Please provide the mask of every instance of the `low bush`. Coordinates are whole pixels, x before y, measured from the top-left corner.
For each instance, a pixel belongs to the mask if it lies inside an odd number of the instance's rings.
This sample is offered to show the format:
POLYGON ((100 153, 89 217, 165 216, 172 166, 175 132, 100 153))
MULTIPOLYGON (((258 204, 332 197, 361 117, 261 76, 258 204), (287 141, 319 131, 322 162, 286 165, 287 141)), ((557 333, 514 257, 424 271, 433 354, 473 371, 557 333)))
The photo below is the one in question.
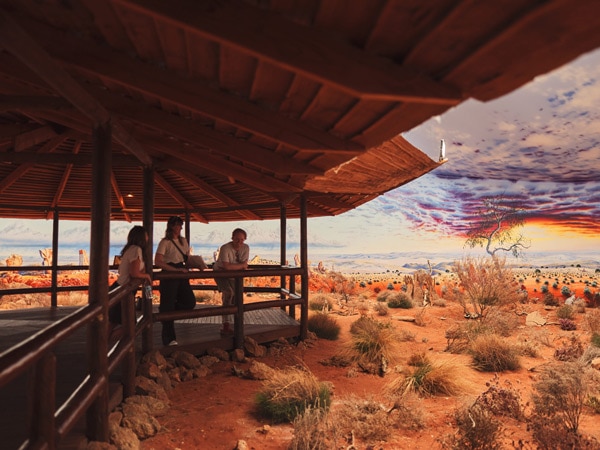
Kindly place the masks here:
POLYGON ((263 416, 272 420, 276 423, 292 421, 309 407, 327 410, 330 406, 332 390, 330 384, 321 382, 308 370, 295 367, 290 367, 280 370, 275 370, 271 376, 263 382, 262 389, 256 394, 256 402, 259 413, 263 416))
POLYGON ((314 333, 320 338, 330 340, 338 340, 341 328, 336 319, 332 316, 328 314, 319 312, 311 315, 308 319, 307 326, 308 326, 308 330, 314 333))
POLYGON ((402 292, 396 292, 387 297, 387 304, 389 308, 393 308, 410 309, 414 307, 414 305, 412 301, 408 295, 402 292))
POLYGON ((457 433, 450 438, 450 448, 457 450, 477 450, 481 449, 492 450, 499 450, 503 448, 501 440, 502 436, 502 426, 499 420, 495 418, 493 414, 482 406, 474 403, 473 405, 459 409, 455 413, 455 422, 458 429, 457 433))
POLYGON ((380 316, 387 316, 389 312, 387 305, 384 303, 379 303, 379 302, 375 304, 374 309, 375 313, 380 316))
POLYGON ((329 296, 321 294, 316 294, 318 295, 311 296, 309 302, 309 309, 313 311, 330 311, 332 308, 332 302, 329 296))
POLYGON ((564 305, 556 309, 556 314, 559 319, 573 319, 575 312, 573 306, 569 305, 564 305))
POLYGON ((566 318, 562 318, 560 319, 559 320, 559 325, 561 329, 561 330, 568 331, 573 331, 577 329, 576 323, 572 320, 566 318))
POLYGON ((469 350, 472 357, 474 368, 481 371, 492 372, 501 372, 507 370, 515 370, 521 367, 517 348, 496 334, 485 334, 477 337, 470 345, 469 350))
POLYGON ((395 329, 388 324, 384 324, 371 318, 363 317, 353 323, 350 328, 351 336, 351 340, 344 350, 344 354, 359 366, 364 372, 378 374, 383 376, 387 370, 388 364, 396 364, 401 348, 401 342, 395 329))

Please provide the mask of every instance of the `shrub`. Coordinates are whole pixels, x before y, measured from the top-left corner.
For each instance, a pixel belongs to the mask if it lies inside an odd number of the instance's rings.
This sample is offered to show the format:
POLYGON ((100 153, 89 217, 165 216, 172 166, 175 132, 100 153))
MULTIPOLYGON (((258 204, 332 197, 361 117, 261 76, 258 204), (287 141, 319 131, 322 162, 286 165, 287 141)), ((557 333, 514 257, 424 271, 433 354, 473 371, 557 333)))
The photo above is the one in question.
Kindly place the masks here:
POLYGON ((580 416, 587 397, 587 376, 583 366, 578 363, 565 362, 567 363, 555 364, 546 367, 537 382, 533 385, 534 391, 532 398, 534 407, 532 417, 539 418, 541 422, 553 422, 561 426, 568 432, 576 433, 578 429, 580 416))
POLYGON ((332 308, 332 303, 329 297, 321 294, 316 294, 318 295, 311 296, 309 303, 309 309, 313 311, 330 311, 332 308))
POLYGON ((451 448, 457 450, 477 450, 481 449, 492 450, 499 450, 503 448, 501 441, 502 433, 502 426, 498 419, 495 418, 492 413, 480 405, 475 404, 459 409, 455 413, 455 420, 458 431, 451 439, 451 448))
POLYGON ((341 328, 336 319, 330 315, 323 313, 317 313, 310 316, 307 323, 308 330, 315 333, 320 338, 330 340, 336 340, 338 339, 341 328))
POLYGON ((447 347, 445 351, 448 351, 452 353, 462 353, 466 351, 474 339, 481 335, 492 333, 492 330, 487 325, 477 321, 469 321, 450 328, 446 330, 445 335, 447 342, 447 347))
POLYGON ((389 308, 395 308, 410 309, 414 306, 412 301, 409 296, 405 293, 401 292, 396 292, 396 293, 388 297, 387 304, 389 308))
POLYGON ((510 269, 506 267, 503 259, 494 257, 477 259, 469 258, 454 263, 454 270, 462 286, 462 291, 454 291, 456 299, 467 313, 470 308, 479 317, 485 318, 489 308, 495 306, 501 306, 513 303, 518 299, 514 283, 514 277, 510 269))
POLYGON ((540 292, 543 294, 545 294, 549 292, 548 286, 546 285, 542 285, 540 288, 540 292))
POLYGON ((519 321, 517 316, 512 312, 504 311, 497 308, 490 308, 486 317, 484 326, 496 334, 506 337, 510 336, 519 326, 519 321))
MULTIPOLYGON (((336 402, 336 409, 332 413, 332 422, 337 429, 337 434, 346 436, 352 433, 355 437, 366 443, 372 443, 384 441, 389 438, 393 430, 393 425, 392 418, 388 413, 387 409, 380 403, 371 398, 361 399, 353 395, 336 402)), ((341 448, 333 446, 329 448, 341 448)))
POLYGON ((595 310, 588 312, 585 316, 585 323, 588 330, 593 334, 600 334, 600 311, 595 310))
POLYGON ((556 298, 552 293, 548 292, 545 294, 544 295, 544 304, 548 306, 558 306, 559 304, 558 300, 556 298))
POLYGON ((491 382, 486 383, 488 390, 483 393, 476 399, 474 403, 479 405, 496 416, 501 416, 510 417, 517 420, 524 420, 524 411, 519 393, 513 388, 510 380, 504 380, 504 386, 500 385, 499 376, 496 374, 491 382))
POLYGON ((568 361, 574 361, 581 357, 584 353, 584 349, 582 344, 576 336, 572 336, 568 343, 563 345, 555 350, 554 357, 556 360, 565 362, 568 361))
POLYGON ((574 310, 573 306, 569 305, 564 305, 556 309, 556 314, 559 319, 572 319, 574 316, 574 310))
POLYGON ((293 421, 296 417, 310 407, 327 410, 330 404, 331 386, 326 383, 319 382, 313 374, 306 370, 294 367, 289 367, 282 370, 275 370, 269 378, 263 382, 262 390, 257 393, 256 402, 258 409, 261 414, 277 423, 289 421, 293 421))
POLYGON ((563 297, 567 298, 571 296, 571 292, 568 286, 564 285, 563 285, 561 289, 561 293, 563 296, 563 297))
POLYGON ((469 350, 472 357, 474 368, 481 371, 496 371, 515 370, 521 367, 518 354, 516 347, 507 342, 499 336, 495 334, 486 334, 477 337, 471 344, 469 350))
POLYGON ((391 292, 386 290, 378 293, 376 297, 377 302, 387 302, 389 297, 394 293, 391 292))
POLYGON ((569 319, 564 318, 560 318, 562 319, 559 319, 559 325, 561 329, 561 330, 570 331, 576 330, 576 326, 575 322, 569 319))
POLYGON ((591 342, 592 346, 599 348, 600 348, 600 334, 594 332, 591 338, 591 342))

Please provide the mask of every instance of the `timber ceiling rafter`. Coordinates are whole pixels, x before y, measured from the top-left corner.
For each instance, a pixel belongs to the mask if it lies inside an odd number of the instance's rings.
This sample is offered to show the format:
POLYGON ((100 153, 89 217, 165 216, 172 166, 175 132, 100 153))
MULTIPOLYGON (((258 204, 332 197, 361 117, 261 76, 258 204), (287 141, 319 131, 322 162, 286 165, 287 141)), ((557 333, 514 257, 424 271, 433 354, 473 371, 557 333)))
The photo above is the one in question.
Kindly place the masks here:
POLYGON ((113 138, 111 208, 116 219, 141 220, 143 167, 154 168, 156 220, 187 212, 198 222, 277 219, 284 204, 290 217, 300 216, 299 194, 306 194, 309 216, 338 215, 429 172, 444 162, 431 159, 399 135, 469 98, 488 100, 505 94, 537 76, 600 46, 600 3, 593 0, 563 0, 494 2, 401 0, 284 2, 273 0, 68 0, 62 1, 0 0, 0 215, 38 218, 59 210, 61 218, 82 218, 90 205, 91 131, 95 123, 111 122, 113 138), (30 204, 31 213, 19 207, 30 204))

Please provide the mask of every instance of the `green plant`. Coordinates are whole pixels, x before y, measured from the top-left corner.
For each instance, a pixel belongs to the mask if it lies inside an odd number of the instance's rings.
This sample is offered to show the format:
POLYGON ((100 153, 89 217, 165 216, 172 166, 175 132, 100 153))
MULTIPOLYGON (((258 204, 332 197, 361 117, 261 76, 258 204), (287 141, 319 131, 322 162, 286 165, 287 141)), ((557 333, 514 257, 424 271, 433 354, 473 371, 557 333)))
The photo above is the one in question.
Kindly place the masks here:
POLYGON ((320 382, 310 371, 295 367, 290 367, 280 370, 274 370, 271 376, 263 382, 262 389, 256 394, 256 402, 259 413, 277 423, 289 421, 293 421, 296 417, 310 407, 327 410, 331 402, 331 386, 327 383, 320 382))
POLYGON ((307 324, 308 330, 315 333, 320 338, 330 340, 336 340, 338 339, 341 328, 336 319, 331 315, 324 313, 316 313, 309 316, 307 324))
POLYGON ((490 372, 495 371, 515 370, 520 368, 520 363, 517 348, 496 334, 486 334, 479 336, 471 342, 469 349, 473 361, 473 365, 477 370, 490 372))

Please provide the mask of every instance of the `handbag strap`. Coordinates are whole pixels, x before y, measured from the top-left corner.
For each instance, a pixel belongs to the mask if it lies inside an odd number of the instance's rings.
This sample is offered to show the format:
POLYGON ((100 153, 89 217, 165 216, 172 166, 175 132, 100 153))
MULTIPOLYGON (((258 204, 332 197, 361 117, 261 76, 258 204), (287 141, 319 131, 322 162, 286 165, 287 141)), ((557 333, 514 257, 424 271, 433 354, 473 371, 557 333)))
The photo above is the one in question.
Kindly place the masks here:
POLYGON ((175 242, 173 239, 170 239, 171 241, 175 246, 180 253, 184 256, 184 260, 188 259, 187 258, 186 252, 185 254, 175 242))

